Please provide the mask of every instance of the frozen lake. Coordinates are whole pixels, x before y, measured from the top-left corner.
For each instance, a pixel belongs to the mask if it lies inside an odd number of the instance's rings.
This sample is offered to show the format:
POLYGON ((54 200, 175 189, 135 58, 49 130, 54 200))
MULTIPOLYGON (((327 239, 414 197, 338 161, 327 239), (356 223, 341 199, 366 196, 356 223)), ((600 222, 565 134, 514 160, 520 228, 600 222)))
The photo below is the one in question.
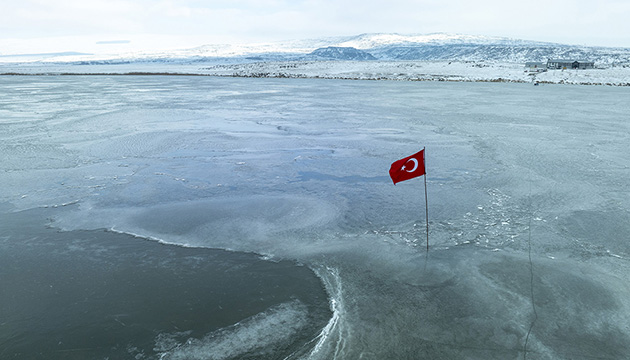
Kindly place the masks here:
POLYGON ((158 359, 301 358, 320 359, 626 359, 630 345, 630 151, 630 89, 594 86, 469 83, 218 78, 197 76, 1 76, 0 81, 0 226, 0 259, 11 267, 0 267, 0 357, 76 358, 118 356, 158 359), (422 178, 392 185, 388 172, 391 162, 426 148, 431 250, 425 249, 424 192, 422 178), (92 277, 110 291, 84 290, 92 277), (92 314, 93 322, 66 308, 81 303, 76 311, 92 314), (82 329, 91 331, 91 340, 76 340, 82 329), (64 296, 52 291, 63 276, 64 296), (54 344, 49 337, 62 331, 66 338, 54 344), (128 332, 131 321, 145 332, 128 332), (170 297, 154 290, 163 284, 170 297), (38 319, 46 326, 33 333, 38 319), (216 304, 213 309, 193 304, 216 304))

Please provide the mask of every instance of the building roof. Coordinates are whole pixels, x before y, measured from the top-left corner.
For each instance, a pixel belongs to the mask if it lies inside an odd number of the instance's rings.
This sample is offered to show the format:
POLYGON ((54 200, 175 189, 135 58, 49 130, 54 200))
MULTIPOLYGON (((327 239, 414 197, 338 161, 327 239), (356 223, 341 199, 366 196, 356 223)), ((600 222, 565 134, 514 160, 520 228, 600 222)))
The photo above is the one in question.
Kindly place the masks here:
POLYGON ((548 59, 547 63, 548 62, 561 63, 572 63, 576 62, 581 63, 593 63, 593 61, 584 60, 568 59, 548 59))

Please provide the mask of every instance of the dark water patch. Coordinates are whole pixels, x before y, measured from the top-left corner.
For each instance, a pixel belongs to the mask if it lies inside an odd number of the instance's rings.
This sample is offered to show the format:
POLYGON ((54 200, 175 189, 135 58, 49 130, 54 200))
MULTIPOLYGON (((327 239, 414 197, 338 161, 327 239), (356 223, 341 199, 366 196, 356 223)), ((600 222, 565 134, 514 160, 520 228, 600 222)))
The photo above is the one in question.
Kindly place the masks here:
POLYGON ((310 269, 290 261, 270 262, 253 254, 201 248, 183 248, 104 230, 60 232, 42 225, 46 209, 1 215, 0 226, 0 358, 5 359, 156 359, 183 345, 202 341, 217 333, 227 340, 217 344, 210 343, 197 350, 214 354, 212 358, 284 358, 292 353, 308 351, 309 343, 327 323, 331 315, 326 294, 320 281, 310 269), (250 334, 252 345, 221 352, 233 332, 235 336, 250 334), (255 345, 265 333, 265 350, 255 345), (232 331, 236 323, 250 324, 251 329, 241 327, 232 331), (277 326, 285 323, 295 323, 288 331, 277 326))

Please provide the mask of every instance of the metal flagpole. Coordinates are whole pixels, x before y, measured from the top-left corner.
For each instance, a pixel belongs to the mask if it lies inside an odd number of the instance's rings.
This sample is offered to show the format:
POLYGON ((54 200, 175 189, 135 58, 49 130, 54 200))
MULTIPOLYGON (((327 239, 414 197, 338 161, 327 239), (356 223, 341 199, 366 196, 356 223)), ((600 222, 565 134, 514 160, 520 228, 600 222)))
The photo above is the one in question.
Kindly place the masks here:
POLYGON ((429 230, 428 209, 428 200, 427 191, 426 170, 425 153, 425 149, 423 146, 423 163, 425 167, 424 181, 425 189, 425 202, 426 222, 426 229, 427 243, 426 241, 427 249, 427 254, 429 250, 429 230))

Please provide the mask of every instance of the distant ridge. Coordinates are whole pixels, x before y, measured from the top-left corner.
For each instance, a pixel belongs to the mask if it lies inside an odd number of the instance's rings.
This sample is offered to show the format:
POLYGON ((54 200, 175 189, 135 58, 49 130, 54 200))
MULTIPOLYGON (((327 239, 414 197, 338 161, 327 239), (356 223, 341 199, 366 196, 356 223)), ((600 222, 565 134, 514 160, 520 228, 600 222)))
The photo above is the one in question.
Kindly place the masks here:
POLYGON ((342 46, 350 46, 362 49, 369 49, 395 45, 413 46, 430 45, 474 44, 475 45, 538 45, 542 46, 549 45, 558 45, 560 44, 527 40, 516 39, 505 37, 458 34, 448 33, 414 34, 380 33, 366 33, 351 37, 339 45, 342 46))
POLYGON ((330 47, 316 49, 308 55, 319 57, 324 59, 345 60, 377 60, 374 56, 367 52, 351 47, 338 47, 328 46, 330 47))
POLYGON ((350 60, 359 54, 368 54, 378 60, 455 61, 488 61, 522 63, 530 61, 545 61, 550 58, 585 59, 604 65, 630 62, 630 48, 591 47, 498 37, 444 33, 422 34, 401 34, 373 33, 353 36, 298 40, 262 44, 240 45, 208 45, 198 48, 199 56, 224 56, 232 58, 255 54, 257 58, 262 61, 325 59, 350 60))
MULTIPOLYGON (((188 49, 103 55, 94 55, 68 52, 64 53, 23 55, 26 57, 39 58, 34 61, 85 64, 115 64, 135 62, 202 62, 239 63, 290 61, 349 60, 416 61, 461 61, 523 63, 534 61, 543 62, 550 58, 561 59, 576 59, 593 61, 599 66, 630 64, 630 48, 591 47, 570 45, 502 37, 443 33, 416 34, 374 33, 349 36, 326 37, 251 44, 210 44, 188 49)), ((16 57, 22 55, 10 55, 16 57)))

